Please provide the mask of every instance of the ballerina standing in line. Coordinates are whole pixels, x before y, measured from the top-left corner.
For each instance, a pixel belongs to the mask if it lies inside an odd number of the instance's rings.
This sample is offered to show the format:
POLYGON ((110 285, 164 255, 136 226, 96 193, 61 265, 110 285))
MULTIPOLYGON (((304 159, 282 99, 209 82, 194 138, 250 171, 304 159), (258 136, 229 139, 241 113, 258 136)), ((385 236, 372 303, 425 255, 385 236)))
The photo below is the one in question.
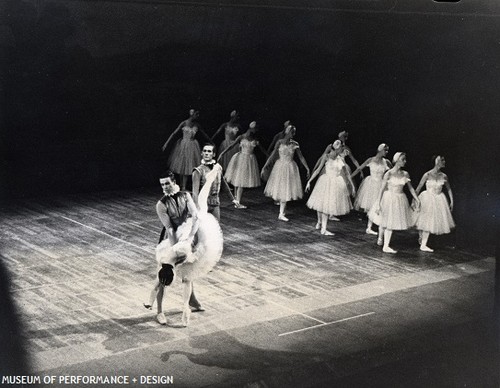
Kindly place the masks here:
POLYGON ((268 181, 265 187, 264 194, 272 198, 275 202, 279 202, 280 207, 278 219, 282 221, 290 221, 285 215, 287 201, 299 199, 303 197, 303 192, 301 180, 297 164, 293 159, 295 153, 306 170, 307 179, 309 178, 310 172, 308 165, 300 150, 299 143, 293 140, 296 130, 295 126, 289 125, 285 131, 285 137, 277 142, 275 147, 272 153, 267 160, 261 172, 261 176, 267 176, 268 171, 272 168, 268 181), (278 152, 279 157, 272 167, 272 162, 278 152))
MULTIPOLYGON (((239 113, 234 109, 230 114, 230 118, 228 122, 222 124, 212 137, 212 141, 217 137, 220 132, 224 131, 224 139, 219 147, 219 153, 221 153, 226 149, 234 142, 238 135, 240 131, 239 118, 239 113)), ((223 158, 220 159, 220 163, 225 172, 231 159, 238 151, 238 150, 235 146, 231 151, 224 154, 223 158)))
MULTIPOLYGON (((369 167, 370 171, 370 175, 363 180, 358 190, 354 205, 355 210, 362 211, 368 214, 378 196, 382 182, 384 173, 392 167, 392 164, 385 158, 390 148, 384 143, 383 143, 378 146, 376 155, 369 158, 358 167, 350 176, 353 178, 366 167, 369 167)), ((372 228, 373 224, 380 225, 380 220, 378 216, 373 218, 368 217, 368 222, 366 230, 366 234, 378 235, 372 228)))
POLYGON ((217 160, 221 160, 224 156, 238 145, 240 149, 231 159, 225 173, 225 179, 235 187, 235 208, 245 210, 246 206, 240 203, 244 188, 254 188, 260 186, 261 184, 257 159, 254 153, 255 148, 259 149, 267 156, 267 152, 260 144, 256 137, 258 129, 257 123, 254 121, 249 124, 249 127, 245 133, 237 137, 233 143, 221 152, 217 160))
MULTIPOLYGON (((403 192, 404 186, 407 186, 413 198, 415 199, 416 209, 420 208, 420 201, 411 183, 409 173, 401 169, 406 165, 406 154, 401 152, 396 152, 393 158, 394 167, 389 170, 385 173, 379 194, 374 206, 375 213, 380 213, 380 227, 383 228, 383 252, 388 253, 398 253, 389 246, 393 231, 396 230, 405 230, 413 226, 413 217, 408 200, 405 193, 403 192)), ((382 241, 379 239, 376 244, 382 245, 382 241)))
POLYGON ((184 190, 186 189, 189 176, 192 174, 192 170, 200 164, 201 158, 201 153, 199 144, 195 137, 199 131, 210 143, 210 139, 206 133, 202 130, 197 122, 200 113, 196 110, 192 109, 189 112, 189 118, 181 122, 171 135, 169 137, 162 147, 162 151, 166 150, 168 145, 172 139, 178 132, 182 131, 182 138, 177 141, 168 159, 169 170, 181 176, 181 189, 184 190))
POLYGON ((416 227, 419 231, 419 236, 420 250, 427 252, 434 252, 427 245, 430 233, 438 235, 444 234, 448 234, 455 225, 451 212, 454 204, 453 196, 447 175, 440 170, 445 167, 445 160, 444 156, 433 156, 434 166, 431 170, 426 172, 421 179, 419 185, 417 186, 416 193, 420 193, 419 197, 421 205, 416 217, 416 227), (450 200, 449 204, 442 190, 445 185, 450 200), (421 194, 420 191, 425 184, 426 189, 421 194))
POLYGON ((321 170, 325 167, 325 174, 320 175, 316 184, 306 205, 310 208, 317 211, 318 221, 316 225, 316 229, 320 229, 321 235, 331 235, 335 234, 327 230, 327 225, 329 216, 336 216, 348 214, 352 208, 350 193, 354 198, 355 192, 354 185, 347 171, 342 155, 345 150, 342 146, 340 140, 336 140, 329 154, 322 156, 311 176, 306 185, 305 192, 310 191, 311 182, 320 174, 321 170))

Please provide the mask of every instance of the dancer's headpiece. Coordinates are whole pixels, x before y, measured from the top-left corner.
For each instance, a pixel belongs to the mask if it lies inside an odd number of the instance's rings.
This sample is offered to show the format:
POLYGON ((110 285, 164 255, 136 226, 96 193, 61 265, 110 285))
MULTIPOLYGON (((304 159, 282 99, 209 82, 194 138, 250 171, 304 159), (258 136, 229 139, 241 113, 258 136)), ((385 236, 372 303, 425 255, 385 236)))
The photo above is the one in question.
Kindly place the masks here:
POLYGON ((379 152, 383 150, 387 147, 387 144, 383 143, 382 143, 378 146, 377 151, 378 152, 379 152))
POLYGON ((395 164, 400 158, 403 153, 401 152, 396 152, 393 157, 393 163, 395 164))
POLYGON ((342 145, 342 141, 338 140, 336 140, 333 144, 333 148, 336 150, 340 149, 340 148, 342 145))

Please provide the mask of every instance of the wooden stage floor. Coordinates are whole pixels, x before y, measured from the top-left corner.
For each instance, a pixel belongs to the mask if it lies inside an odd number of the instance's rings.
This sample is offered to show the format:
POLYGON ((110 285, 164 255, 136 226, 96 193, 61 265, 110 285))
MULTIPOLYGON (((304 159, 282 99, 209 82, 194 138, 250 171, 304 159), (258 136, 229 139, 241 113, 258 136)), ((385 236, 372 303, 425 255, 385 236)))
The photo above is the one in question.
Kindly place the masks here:
MULTIPOLYGON (((223 197, 221 224, 225 241, 223 257, 214 270, 196 284, 197 294, 207 311, 193 315, 190 327, 180 329, 181 286, 173 284, 167 306, 171 326, 163 327, 156 323, 153 313, 143 308, 155 274, 154 250, 161 226, 155 212, 155 205, 162 193, 151 189, 76 195, 27 200, 3 208, 0 232, 1 258, 11 274, 12 294, 26 328, 25 333, 35 373, 78 371, 90 363, 128 354, 161 346, 163 351, 178 341, 277 322, 288 317, 294 317, 293 324, 273 325, 273 340, 261 340, 260 347, 273 346, 275 340, 326 327, 341 322, 375 320, 377 307, 364 302, 418 289, 476 277, 482 279, 481 289, 454 296, 454 307, 462 301, 466 307, 459 306, 458 321, 466 322, 489 313, 494 289, 494 258, 453 248, 453 237, 431 238, 430 245, 437 249, 433 254, 418 251, 416 231, 394 233, 392 246, 400 251, 396 255, 384 254, 376 244, 376 237, 364 233, 366 222, 357 212, 345 217, 339 222, 329 221, 329 228, 335 236, 323 236, 315 229, 316 215, 301 201, 289 203, 288 223, 277 220, 278 207, 258 190, 245 190, 242 202, 248 205, 248 209, 237 210, 223 197), (330 315, 318 318, 313 311, 328 311, 330 315), (358 306, 347 311, 342 306, 358 306)), ((241 386, 251 380, 250 374, 240 380, 229 373, 235 380, 209 380, 203 385, 236 382, 241 386)), ((341 349, 324 351, 331 357, 339 357, 353 349, 346 346, 341 349)), ((410 318, 402 310, 392 319, 407 325, 410 318)), ((336 377, 354 372, 350 370, 336 371, 336 377)), ((150 362, 147 373, 159 373, 150 362)), ((102 361, 100 372, 105 374, 106 362, 102 361)), ((274 386, 268 381, 259 386, 274 386)), ((195 386, 197 380, 184 384, 195 386)))

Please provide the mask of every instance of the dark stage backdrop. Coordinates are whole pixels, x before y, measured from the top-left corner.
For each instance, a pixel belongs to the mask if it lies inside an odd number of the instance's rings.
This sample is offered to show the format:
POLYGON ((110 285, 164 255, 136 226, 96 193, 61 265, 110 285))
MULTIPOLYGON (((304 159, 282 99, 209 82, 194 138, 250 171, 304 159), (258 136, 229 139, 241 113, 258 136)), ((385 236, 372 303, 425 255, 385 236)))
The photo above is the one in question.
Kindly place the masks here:
POLYGON ((232 108, 240 110, 244 127, 252 120, 260 122, 262 142, 266 146, 285 120, 292 119, 298 128, 297 138, 311 167, 340 130, 350 131, 349 144, 360 162, 373 155, 379 142, 387 142, 394 151, 407 151, 408 169, 415 187, 423 173, 432 167, 431 155, 444 153, 456 203, 457 242, 492 243, 495 217, 498 212, 498 168, 500 109, 500 19, 495 1, 463 0, 457 4, 439 4, 430 0, 382 1, 214 1, 183 2, 151 1, 4 0, 0 2, 1 120, 1 196, 4 200, 70 192, 84 192, 156 185, 158 173, 166 168, 166 156, 159 148, 192 106, 201 111, 200 124, 210 135, 227 119, 232 108))

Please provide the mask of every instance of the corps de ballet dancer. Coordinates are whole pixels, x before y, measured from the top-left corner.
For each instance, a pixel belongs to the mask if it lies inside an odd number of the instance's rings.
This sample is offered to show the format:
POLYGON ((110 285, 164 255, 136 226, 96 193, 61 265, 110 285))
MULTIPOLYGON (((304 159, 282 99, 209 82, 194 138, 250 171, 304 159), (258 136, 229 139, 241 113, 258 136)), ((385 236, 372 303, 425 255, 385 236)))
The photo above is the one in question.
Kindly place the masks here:
MULTIPOLYGON (((367 159, 355 170, 351 173, 351 178, 353 178, 366 167, 368 167, 370 171, 370 175, 364 178, 358 189, 354 204, 354 209, 368 214, 378 197, 382 183, 384 173, 392 167, 392 165, 389 160, 385 158, 388 154, 389 148, 384 142, 378 146, 376 155, 367 159)), ((378 216, 373 219, 368 216, 368 221, 366 231, 367 234, 377 235, 377 232, 372 229, 374 223, 379 226, 380 221, 378 216)))
POLYGON ((303 192, 300 174, 297 164, 293 159, 296 154, 306 171, 307 179, 310 177, 310 171, 308 165, 300 150, 299 143, 293 140, 297 129, 292 125, 289 125, 285 131, 285 137, 277 142, 276 146, 266 162, 261 172, 261 176, 268 176, 268 170, 272 168, 266 185, 264 190, 264 194, 272 198, 275 202, 279 202, 280 209, 278 219, 282 221, 289 221, 285 214, 287 202, 293 200, 301 199, 303 196, 303 192), (276 159, 276 154, 280 155, 272 166, 272 161, 276 159))
POLYGON ((329 216, 338 216, 348 214, 352 208, 352 203, 350 197, 350 193, 354 198, 355 192, 354 186, 341 155, 345 151, 339 139, 333 143, 332 149, 328 155, 322 157, 317 167, 312 174, 306 185, 305 191, 310 192, 311 182, 319 175, 318 180, 306 204, 310 208, 317 211, 318 220, 315 228, 320 230, 321 235, 333 235, 335 234, 327 230, 327 225, 329 216), (325 166, 325 174, 321 175, 319 174, 325 166))
POLYGON ((175 277, 179 277, 183 284, 183 307, 182 322, 183 326, 188 326, 192 307, 196 311, 204 311, 194 294, 193 281, 207 274, 215 265, 221 257, 223 246, 223 237, 219 224, 214 216, 208 212, 207 200, 214 180, 220 172, 221 166, 217 165, 205 175, 206 181, 198 196, 199 211, 189 193, 181 190, 175 182, 174 174, 169 170, 160 180, 164 195, 158 202, 156 207, 157 213, 164 227, 159 244, 156 249, 157 271, 158 277, 150 294, 150 300, 143 305, 148 309, 152 309, 155 299, 157 303, 157 321, 163 325, 168 324, 163 311, 163 303, 165 287, 170 285, 175 277))
POLYGON ((448 234, 455 225, 451 212, 454 204, 452 190, 447 175, 440 170, 445 167, 445 159, 443 155, 433 156, 434 167, 423 175, 417 187, 416 192, 420 200, 420 211, 416 212, 416 220, 415 225, 419 233, 420 250, 427 252, 433 252, 433 249, 429 248, 427 244, 430 234, 440 235, 444 234, 448 234), (449 200, 449 204, 443 191, 443 185, 447 189, 449 200), (425 184, 426 190, 420 193, 425 184))
MULTIPOLYGON (((230 114, 230 118, 228 122, 222 124, 212 137, 212 141, 220 134, 218 133, 224 132, 224 139, 219 147, 219 152, 221 153, 233 143, 237 137, 241 129, 239 123, 239 113, 234 109, 230 114)), ((232 157, 238 152, 238 148, 233 147, 230 152, 225 153, 219 162, 222 166, 225 172, 232 157)))
POLYGON ((195 138, 199 132, 210 142, 210 137, 202 130, 197 122, 199 115, 197 110, 191 109, 189 112, 189 118, 181 122, 169 137, 162 147, 162 151, 166 150, 168 145, 173 138, 182 130, 182 138, 177 141, 168 159, 168 166, 171 171, 180 176, 181 180, 181 189, 184 190, 186 189, 189 176, 191 176, 192 170, 200 164, 200 147, 198 142, 195 138))
POLYGON ((249 124, 249 127, 246 132, 236 138, 232 144, 219 154, 218 161, 222 159, 226 153, 231 152, 232 149, 239 145, 239 150, 231 159, 224 176, 228 183, 231 183, 235 188, 235 197, 234 206, 238 209, 244 209, 247 207, 241 204, 241 200, 244 188, 254 188, 260 186, 261 184, 257 159, 254 153, 255 148, 259 148, 267 158, 267 153, 256 138, 258 127, 257 123, 254 121, 249 124))
POLYGON ((380 223, 379 227, 383 229, 383 241, 378 240, 376 244, 383 245, 382 251, 386 253, 396 253, 398 252, 390 247, 390 241, 394 230, 406 230, 413 226, 413 215, 407 197, 403 190, 406 185, 415 201, 416 210, 420 207, 420 202, 411 183, 409 173, 401 169, 406 165, 406 154, 402 152, 396 152, 393 158, 393 162, 394 166, 385 173, 379 194, 374 206, 371 210, 380 215, 380 223))

